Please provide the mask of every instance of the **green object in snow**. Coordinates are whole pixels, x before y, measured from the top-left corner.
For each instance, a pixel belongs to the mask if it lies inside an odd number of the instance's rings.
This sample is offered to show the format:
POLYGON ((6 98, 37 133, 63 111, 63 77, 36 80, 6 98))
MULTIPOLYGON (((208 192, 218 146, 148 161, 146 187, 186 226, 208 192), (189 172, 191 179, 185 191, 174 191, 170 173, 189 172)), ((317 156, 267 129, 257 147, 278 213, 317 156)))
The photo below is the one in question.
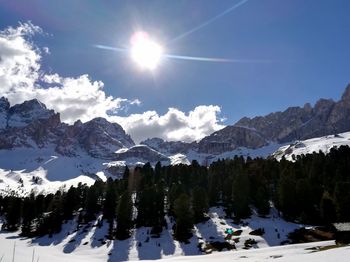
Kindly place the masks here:
POLYGON ((227 228, 225 232, 227 234, 233 234, 233 229, 231 228, 227 228))

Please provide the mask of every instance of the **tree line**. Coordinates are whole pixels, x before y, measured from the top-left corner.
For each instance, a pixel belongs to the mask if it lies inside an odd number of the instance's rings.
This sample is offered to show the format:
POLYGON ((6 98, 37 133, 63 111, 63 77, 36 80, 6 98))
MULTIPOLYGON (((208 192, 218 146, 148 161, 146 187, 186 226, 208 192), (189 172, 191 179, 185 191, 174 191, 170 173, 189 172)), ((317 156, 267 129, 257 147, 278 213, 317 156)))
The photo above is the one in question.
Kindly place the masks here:
POLYGON ((199 165, 197 161, 192 161, 191 165, 162 166, 159 162, 153 167, 148 163, 141 167, 137 167, 132 170, 126 169, 122 177, 114 180, 110 178, 105 182, 98 180, 91 187, 81 184, 66 191, 60 190, 54 194, 38 195, 31 194, 25 197, 11 196, 0 196, 0 215, 3 219, 3 229, 11 231, 20 230, 22 235, 27 237, 50 236, 61 231, 63 223, 76 218, 78 225, 94 221, 102 214, 102 220, 109 224, 109 238, 124 239, 129 238, 133 227, 150 226, 152 235, 159 235, 168 224, 165 219, 167 215, 174 223, 173 230, 175 240, 184 241, 191 237, 194 224, 207 220, 209 207, 223 206, 227 216, 238 221, 251 215, 253 207, 261 217, 268 215, 272 204, 286 220, 311 224, 328 224, 334 222, 350 221, 350 147, 344 146, 330 150, 329 155, 321 152, 294 157, 294 161, 257 158, 253 159, 240 157, 216 161, 208 167, 199 165))

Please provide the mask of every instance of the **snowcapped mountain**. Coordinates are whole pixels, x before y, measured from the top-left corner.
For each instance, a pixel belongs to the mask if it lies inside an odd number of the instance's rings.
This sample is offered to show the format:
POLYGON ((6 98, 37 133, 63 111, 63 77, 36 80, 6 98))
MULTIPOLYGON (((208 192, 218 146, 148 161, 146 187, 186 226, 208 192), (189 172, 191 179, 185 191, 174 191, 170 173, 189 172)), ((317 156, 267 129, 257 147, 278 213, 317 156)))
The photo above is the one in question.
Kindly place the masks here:
POLYGON ((219 130, 197 142, 188 143, 176 141, 165 141, 159 138, 147 139, 137 146, 132 139, 119 124, 110 122, 103 118, 96 118, 84 123, 78 121, 70 125, 61 122, 60 115, 52 110, 47 109, 45 105, 35 99, 11 107, 6 97, 0 98, 0 170, 0 189, 7 191, 13 183, 9 179, 18 184, 17 175, 28 176, 28 192, 34 188, 40 191, 41 187, 34 183, 29 178, 38 173, 43 181, 65 181, 84 175, 91 178, 121 175, 126 165, 131 166, 141 165, 147 162, 154 164, 160 161, 163 165, 176 164, 187 164, 196 159, 200 164, 207 165, 218 159, 231 158, 237 155, 256 157, 266 157, 277 151, 274 155, 279 159, 284 155, 287 159, 291 159, 292 154, 303 154, 320 150, 327 152, 333 145, 349 144, 350 133, 341 134, 334 137, 335 133, 350 131, 350 84, 338 102, 322 99, 317 102, 313 108, 309 103, 302 107, 291 107, 284 111, 253 118, 243 118, 233 125, 219 130), (298 142, 293 142, 324 135, 329 136, 298 142))
POLYGON ((190 143, 188 143, 180 141, 164 141, 163 139, 159 138, 152 138, 141 142, 140 144, 146 145, 147 146, 164 154, 168 154, 187 153, 190 149, 194 150, 198 147, 196 142, 190 143))
POLYGON ((36 99, 26 101, 21 104, 14 105, 14 106, 8 109, 7 122, 7 127, 24 127, 36 120, 44 119, 48 119, 55 115, 54 110, 48 110, 45 105, 36 99))
POLYGON ((45 105, 34 99, 11 107, 6 98, 0 98, 0 191, 8 193, 15 189, 17 193, 27 194, 33 190, 37 192, 46 191, 55 192, 59 187, 75 185, 81 182, 92 184, 99 174, 114 175, 119 175, 122 171, 112 174, 109 170, 108 162, 114 160, 115 152, 123 148, 129 148, 135 145, 132 139, 125 132, 121 126, 115 123, 111 123, 102 118, 96 118, 82 124, 79 120, 73 125, 68 125, 60 121, 60 115, 52 110, 47 109, 45 105))
POLYGON ((343 94, 340 100, 336 102, 330 99, 319 99, 313 107, 308 103, 301 107, 290 107, 282 112, 275 112, 267 115, 250 118, 245 117, 241 119, 233 125, 230 125, 204 138, 198 142, 189 143, 177 142, 168 142, 158 138, 149 139, 141 143, 165 154, 171 154, 180 153, 199 160, 204 160, 208 158, 216 158, 220 156, 227 156, 235 154, 257 156, 266 156, 274 152, 265 149, 263 154, 256 154, 255 151, 259 151, 263 148, 277 149, 274 145, 282 145, 290 143, 294 141, 301 140, 328 135, 345 132, 350 130, 350 85, 348 85, 343 94))
POLYGON ((282 112, 275 112, 267 115, 250 118, 244 117, 232 126, 228 126, 199 141, 199 151, 209 153, 221 153, 227 151, 233 150, 239 147, 244 147, 252 149, 260 148, 273 142, 274 143, 282 144, 297 140, 301 140, 328 135, 349 131, 350 129, 350 85, 348 85, 341 98, 338 102, 328 99, 319 99, 313 107, 308 103, 301 107, 290 107, 282 112))
POLYGON ((114 152, 121 148, 130 147, 134 145, 133 141, 118 124, 109 122, 102 118, 96 118, 82 124, 79 120, 71 126, 61 122, 59 114, 47 109, 46 106, 35 99, 10 107, 6 98, 1 98, 0 103, 0 150, 6 149, 25 148, 41 148, 54 147, 56 152, 65 156, 76 156, 83 152, 93 157, 104 159, 111 158, 114 152))
POLYGON ((338 134, 334 135, 331 135, 299 141, 296 141, 290 144, 281 147, 275 152, 273 154, 274 157, 279 160, 283 157, 288 160, 293 161, 294 156, 310 154, 314 152, 318 153, 320 151, 327 154, 333 148, 337 148, 343 145, 350 146, 350 132, 347 132, 338 134))

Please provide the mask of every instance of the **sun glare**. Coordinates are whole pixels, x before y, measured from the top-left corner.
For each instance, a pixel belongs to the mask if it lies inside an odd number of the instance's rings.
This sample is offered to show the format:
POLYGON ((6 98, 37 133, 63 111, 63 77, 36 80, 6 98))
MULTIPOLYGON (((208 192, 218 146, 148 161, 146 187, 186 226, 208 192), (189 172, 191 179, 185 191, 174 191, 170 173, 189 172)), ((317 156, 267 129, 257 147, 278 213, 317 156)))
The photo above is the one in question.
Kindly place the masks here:
POLYGON ((163 53, 163 49, 160 45, 150 38, 146 32, 135 32, 131 38, 131 56, 134 61, 143 69, 153 70, 156 69, 160 62, 163 53))

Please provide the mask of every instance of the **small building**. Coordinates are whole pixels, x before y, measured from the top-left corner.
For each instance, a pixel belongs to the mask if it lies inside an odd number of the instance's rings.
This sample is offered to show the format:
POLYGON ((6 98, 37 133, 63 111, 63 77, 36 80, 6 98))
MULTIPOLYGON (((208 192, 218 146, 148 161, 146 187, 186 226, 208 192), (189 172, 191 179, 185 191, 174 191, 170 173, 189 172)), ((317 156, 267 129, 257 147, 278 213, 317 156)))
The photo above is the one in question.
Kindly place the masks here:
POLYGON ((350 222, 346 222, 348 223, 334 223, 333 225, 335 229, 335 239, 337 244, 350 244, 350 222))

